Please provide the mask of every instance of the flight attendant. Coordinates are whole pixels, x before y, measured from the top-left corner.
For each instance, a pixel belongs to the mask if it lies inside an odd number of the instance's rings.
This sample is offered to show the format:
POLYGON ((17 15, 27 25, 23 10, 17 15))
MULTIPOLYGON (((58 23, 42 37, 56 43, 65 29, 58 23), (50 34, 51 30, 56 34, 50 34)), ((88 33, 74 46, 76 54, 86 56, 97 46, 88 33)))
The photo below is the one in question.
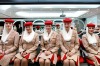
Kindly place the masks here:
POLYGON ((43 33, 44 32, 40 31, 40 26, 36 26, 36 28, 35 32, 39 34, 39 43, 40 45, 41 37, 43 33))
POLYGON ((79 66, 79 49, 78 51, 79 45, 77 31, 73 29, 71 29, 71 25, 72 19, 70 18, 64 18, 63 21, 63 31, 61 33, 61 41, 60 46, 62 50, 61 55, 61 59, 63 62, 63 66, 79 66))
POLYGON ((3 32, 0 42, 0 65, 3 66, 8 66, 11 59, 15 56, 16 52, 17 48, 18 50, 19 35, 16 31, 13 30, 13 26, 14 20, 12 19, 5 19, 4 23, 5 21, 4 26, 3 32))
POLYGON ((36 28, 35 32, 39 34, 40 37, 43 33, 40 31, 40 26, 36 26, 36 28))
POLYGON ((96 34, 94 34, 95 24, 91 23, 89 23, 88 25, 87 23, 86 34, 82 36, 82 39, 83 45, 85 48, 87 52, 88 58, 92 60, 94 62, 95 66, 100 66, 100 43, 99 36, 96 34))
POLYGON ((36 50, 38 46, 39 42, 39 38, 38 34, 33 31, 33 26, 32 22, 27 22, 23 25, 25 26, 25 31, 23 33, 19 43, 19 53, 15 55, 17 56, 15 56, 16 58, 14 62, 14 66, 28 66, 28 60, 31 60, 34 64, 34 60, 33 59, 35 58, 36 54, 36 50))
POLYGON ((50 20, 46 20, 44 24, 45 24, 44 31, 43 35, 41 39, 41 51, 38 57, 39 62, 40 66, 50 66, 51 62, 53 65, 56 65, 57 61, 57 54, 59 47, 59 38, 58 34, 54 31, 52 30, 52 26, 53 22, 50 20))
POLYGON ((60 25, 58 24, 56 24, 56 25, 55 29, 56 27, 55 31, 59 34, 61 32, 60 29, 60 25))

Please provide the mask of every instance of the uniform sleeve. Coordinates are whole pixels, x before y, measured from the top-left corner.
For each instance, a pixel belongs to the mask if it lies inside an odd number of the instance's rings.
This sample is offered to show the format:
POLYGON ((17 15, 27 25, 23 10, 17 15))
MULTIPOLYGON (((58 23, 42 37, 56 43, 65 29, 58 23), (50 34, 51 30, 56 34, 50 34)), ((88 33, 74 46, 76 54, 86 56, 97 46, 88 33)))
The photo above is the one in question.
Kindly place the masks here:
POLYGON ((41 40, 41 44, 40 42, 41 46, 41 50, 43 51, 47 50, 46 49, 44 45, 44 40, 42 35, 41 40))
POLYGON ((99 44, 98 48, 99 46, 98 51, 100 54, 100 39, 98 44, 99 44))
POLYGON ((97 34, 98 46, 98 51, 100 54, 100 39, 98 35, 97 34))
POLYGON ((0 39, 0 52, 2 52, 2 41, 0 39))
POLYGON ((60 37, 57 33, 56 38, 56 43, 55 47, 50 50, 50 51, 54 53, 54 52, 58 51, 59 47, 60 43, 59 45, 60 41, 60 37))
POLYGON ((79 48, 79 40, 78 35, 76 30, 75 33, 75 46, 72 50, 71 52, 73 53, 73 54, 77 52, 79 48))
POLYGON ((22 38, 21 36, 19 43, 19 52, 23 52, 24 51, 23 46, 22 38))
POLYGON ((97 54, 98 52, 94 50, 90 47, 89 48, 88 42, 84 34, 82 37, 83 46, 85 47, 86 51, 87 49, 90 53, 97 54))
POLYGON ((39 36, 38 33, 35 39, 35 43, 33 47, 25 51, 28 53, 30 53, 36 50, 39 44, 39 36))
POLYGON ((14 51, 18 48, 19 38, 19 34, 17 32, 14 39, 14 46, 11 48, 5 51, 6 54, 10 53, 14 51))
POLYGON ((63 52, 65 53, 69 52, 68 51, 65 47, 63 43, 63 38, 61 34, 60 35, 60 46, 63 52))

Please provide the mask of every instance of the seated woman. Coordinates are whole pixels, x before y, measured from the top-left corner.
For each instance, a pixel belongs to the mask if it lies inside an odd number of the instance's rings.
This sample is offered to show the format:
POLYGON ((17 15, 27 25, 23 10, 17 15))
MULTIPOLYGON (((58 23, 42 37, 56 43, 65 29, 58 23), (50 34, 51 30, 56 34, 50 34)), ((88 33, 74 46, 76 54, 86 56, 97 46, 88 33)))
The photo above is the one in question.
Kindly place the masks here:
POLYGON ((63 29, 61 33, 61 40, 60 38, 61 42, 60 46, 62 50, 61 55, 61 59, 63 62, 63 66, 79 66, 80 65, 79 62, 79 54, 80 56, 79 52, 78 47, 79 49, 78 35, 76 30, 75 29, 71 29, 71 25, 72 19, 70 18, 64 18, 63 21, 63 29))
POLYGON ((57 33, 52 30, 52 26, 53 22, 50 20, 46 20, 45 22, 45 26, 43 35, 41 39, 41 48, 42 50, 38 56, 38 61, 39 59, 40 66, 50 66, 51 62, 53 65, 56 65, 57 61, 57 54, 59 47, 59 38, 58 33, 57 33))
POLYGON ((89 23, 88 25, 87 23, 86 34, 83 35, 82 38, 83 45, 85 48, 87 52, 88 58, 92 60, 93 60, 94 64, 96 65, 94 66, 100 66, 100 43, 99 36, 96 34, 94 34, 95 24, 91 23, 89 23))
POLYGON ((35 58, 36 54, 36 50, 38 46, 39 42, 39 38, 38 34, 33 31, 33 26, 32 22, 27 22, 23 25, 25 26, 25 31, 24 31, 19 43, 19 53, 15 55, 17 56, 15 56, 16 58, 14 62, 14 66, 28 66, 28 60, 32 60, 34 63, 33 59, 35 58))
POLYGON ((13 24, 14 20, 12 19, 5 19, 4 27, 2 36, 0 42, 0 65, 3 66, 8 66, 11 59, 15 56, 16 52, 17 48, 18 50, 19 35, 16 31, 13 30, 13 24))

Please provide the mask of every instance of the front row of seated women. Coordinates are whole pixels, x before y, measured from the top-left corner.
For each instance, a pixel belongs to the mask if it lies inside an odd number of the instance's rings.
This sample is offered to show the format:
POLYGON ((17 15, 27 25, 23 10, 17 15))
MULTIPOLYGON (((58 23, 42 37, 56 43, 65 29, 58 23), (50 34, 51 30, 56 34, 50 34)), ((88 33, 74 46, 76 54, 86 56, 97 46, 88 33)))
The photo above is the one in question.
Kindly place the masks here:
MULTIPOLYGON (((44 24, 45 24, 44 31, 43 35, 42 36, 40 44, 41 46, 41 50, 37 57, 36 56, 36 54, 37 50, 36 50, 39 44, 39 35, 35 32, 33 30, 33 26, 32 22, 27 22, 24 24, 25 28, 25 30, 22 35, 20 39, 19 38, 19 34, 15 31, 13 29, 13 24, 14 20, 12 19, 6 19, 5 21, 4 28, 0 43, 0 65, 3 66, 8 66, 10 61, 13 60, 14 60, 14 66, 28 66, 28 61, 31 60, 34 64, 34 58, 36 57, 36 60, 38 63, 39 61, 40 66, 50 66, 51 62, 54 65, 56 65, 57 61, 57 57, 58 49, 61 48, 61 61, 63 62, 63 66, 80 66, 79 59, 80 55, 79 50, 79 41, 77 31, 74 29, 72 29, 70 28, 72 20, 69 18, 64 18, 63 21, 63 31, 57 32, 52 30, 52 26, 53 22, 50 20, 46 20, 44 24), (18 48, 18 52, 17 50, 18 48)), ((87 32, 83 37, 82 39, 84 47, 86 48, 88 55, 89 58, 93 61, 96 66, 99 66, 100 62, 100 51, 99 46, 100 48, 99 41, 100 43, 99 38, 97 35, 93 34, 93 29, 94 31, 95 25, 91 23, 89 24, 87 24, 87 32)))

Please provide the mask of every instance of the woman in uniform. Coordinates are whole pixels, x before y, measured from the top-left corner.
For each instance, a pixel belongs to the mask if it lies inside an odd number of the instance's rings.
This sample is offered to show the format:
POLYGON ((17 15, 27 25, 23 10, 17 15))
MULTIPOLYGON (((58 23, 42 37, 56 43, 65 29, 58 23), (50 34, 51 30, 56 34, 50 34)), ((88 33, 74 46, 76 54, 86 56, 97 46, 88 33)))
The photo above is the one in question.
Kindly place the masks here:
POLYGON ((94 34, 95 24, 91 23, 89 23, 88 25, 87 23, 86 34, 83 35, 82 38, 83 45, 85 48, 86 49, 88 58, 92 60, 94 62, 95 66, 100 66, 100 43, 99 36, 96 34, 94 34))
POLYGON ((13 24, 14 20, 12 19, 5 19, 4 27, 2 36, 0 42, 0 65, 3 66, 8 66, 11 59, 15 56, 17 48, 18 48, 19 36, 19 34, 15 31, 13 29, 13 24))
POLYGON ((56 24, 55 31, 59 34, 61 32, 60 28, 60 24, 56 24))
POLYGON ((39 38, 38 34, 33 31, 33 26, 32 22, 27 22, 23 25, 25 26, 25 31, 23 33, 19 43, 19 53, 15 55, 17 56, 15 56, 16 58, 14 62, 14 66, 28 66, 28 60, 31 60, 34 64, 34 60, 33 59, 35 58, 36 54, 36 50, 38 46, 39 42, 39 38))
POLYGON ((79 66, 79 49, 78 51, 79 45, 77 31, 73 29, 71 29, 71 25, 72 19, 70 18, 64 18, 63 21, 63 31, 61 33, 61 41, 60 46, 62 50, 61 55, 61 59, 63 62, 63 66, 79 66))
POLYGON ((57 33, 52 30, 52 26, 53 22, 50 20, 46 20, 45 23, 44 31, 43 35, 41 39, 41 48, 42 50, 38 56, 38 61, 39 59, 40 66, 50 66, 51 62, 53 65, 56 65, 57 61, 57 54, 59 47, 59 38, 57 33))
POLYGON ((36 26, 36 28, 35 32, 39 34, 40 37, 42 34, 43 34, 41 30, 40 32, 40 26, 36 26))

